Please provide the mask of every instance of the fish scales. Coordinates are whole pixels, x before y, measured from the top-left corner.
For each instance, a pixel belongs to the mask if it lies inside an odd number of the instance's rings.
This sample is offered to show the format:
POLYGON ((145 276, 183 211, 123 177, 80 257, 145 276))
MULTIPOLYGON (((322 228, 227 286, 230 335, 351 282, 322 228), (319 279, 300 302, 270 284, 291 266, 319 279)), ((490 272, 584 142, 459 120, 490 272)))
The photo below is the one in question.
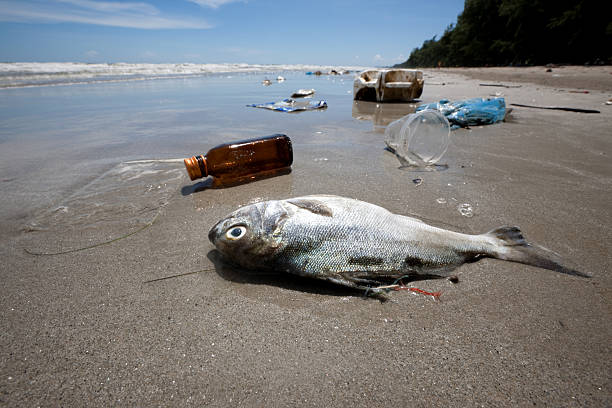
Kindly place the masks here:
MULTIPOLYGON (((405 274, 429 268, 437 270, 442 266, 460 261, 457 257, 457 253, 443 246, 433 246, 425 247, 421 245, 424 237, 419 236, 420 228, 429 227, 425 224, 414 225, 416 220, 393 214, 380 207, 358 202, 350 206, 338 206, 329 199, 327 203, 335 215, 331 217, 320 216, 298 206, 282 230, 282 241, 287 242, 290 251, 282 251, 276 259, 283 265, 287 265, 287 269, 299 271, 301 275, 316 274, 325 274, 333 272, 372 271, 388 271, 397 274, 405 274)), ((432 227, 428 229, 429 236, 434 236, 436 230, 432 227)))
POLYGON ((523 263, 574 275, 589 276, 562 266, 550 251, 528 244, 517 227, 501 227, 485 234, 470 235, 431 226, 415 218, 394 214, 381 207, 361 201, 338 196, 315 195, 282 200, 271 200, 242 207, 215 225, 208 236, 218 250, 233 262, 248 269, 273 270, 321 279, 361 289, 387 283, 391 280, 406 276, 449 276, 453 270, 465 263, 488 257, 523 263))

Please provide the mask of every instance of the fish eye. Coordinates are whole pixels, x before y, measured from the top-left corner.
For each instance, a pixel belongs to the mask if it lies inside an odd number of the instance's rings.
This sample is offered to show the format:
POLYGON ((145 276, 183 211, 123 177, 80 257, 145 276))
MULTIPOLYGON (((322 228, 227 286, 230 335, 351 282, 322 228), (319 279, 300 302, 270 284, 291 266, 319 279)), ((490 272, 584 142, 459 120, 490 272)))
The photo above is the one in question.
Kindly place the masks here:
POLYGON ((243 237, 246 233, 246 228, 243 226, 234 226, 227 231, 225 235, 227 239, 233 240, 237 240, 243 237))

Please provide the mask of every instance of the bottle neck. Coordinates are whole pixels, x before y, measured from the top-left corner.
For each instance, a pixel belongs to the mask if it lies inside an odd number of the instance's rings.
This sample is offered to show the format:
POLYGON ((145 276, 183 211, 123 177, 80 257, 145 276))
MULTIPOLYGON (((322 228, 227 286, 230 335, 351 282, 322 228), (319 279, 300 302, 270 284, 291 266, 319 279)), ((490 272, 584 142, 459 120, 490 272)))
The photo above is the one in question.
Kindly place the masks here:
POLYGON ((193 156, 189 158, 184 159, 184 163, 191 180, 195 180, 199 178, 208 177, 208 171, 206 159, 202 154, 198 156, 193 156))

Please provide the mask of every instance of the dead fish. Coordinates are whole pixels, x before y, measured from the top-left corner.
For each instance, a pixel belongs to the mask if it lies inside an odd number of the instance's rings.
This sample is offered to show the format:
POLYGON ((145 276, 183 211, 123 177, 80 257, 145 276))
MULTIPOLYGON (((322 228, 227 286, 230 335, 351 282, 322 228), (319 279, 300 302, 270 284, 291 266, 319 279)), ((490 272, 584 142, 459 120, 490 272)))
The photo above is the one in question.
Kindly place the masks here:
POLYGON ((504 226, 480 235, 470 235, 431 226, 415 218, 394 214, 379 206, 354 199, 327 195, 314 195, 282 200, 275 200, 256 203, 240 208, 216 224, 209 232, 209 239, 224 256, 240 267, 255 270, 271 270, 320 279, 358 289, 370 290, 400 278, 410 280, 449 277, 453 270, 465 263, 473 262, 486 257, 521 263, 572 275, 590 277, 585 274, 562 266, 551 251, 527 243, 518 227, 504 226))

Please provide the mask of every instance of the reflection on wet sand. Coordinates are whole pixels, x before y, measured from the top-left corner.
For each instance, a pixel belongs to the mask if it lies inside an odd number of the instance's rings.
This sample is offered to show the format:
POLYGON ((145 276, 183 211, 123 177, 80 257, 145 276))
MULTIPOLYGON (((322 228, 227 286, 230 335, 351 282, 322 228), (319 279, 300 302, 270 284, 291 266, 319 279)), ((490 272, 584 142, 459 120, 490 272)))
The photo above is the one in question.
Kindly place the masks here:
POLYGON ((352 117, 359 120, 368 120, 373 122, 374 131, 382 133, 388 124, 408 114, 415 112, 420 102, 408 103, 384 103, 365 101, 359 101, 353 101, 352 110, 352 117))

